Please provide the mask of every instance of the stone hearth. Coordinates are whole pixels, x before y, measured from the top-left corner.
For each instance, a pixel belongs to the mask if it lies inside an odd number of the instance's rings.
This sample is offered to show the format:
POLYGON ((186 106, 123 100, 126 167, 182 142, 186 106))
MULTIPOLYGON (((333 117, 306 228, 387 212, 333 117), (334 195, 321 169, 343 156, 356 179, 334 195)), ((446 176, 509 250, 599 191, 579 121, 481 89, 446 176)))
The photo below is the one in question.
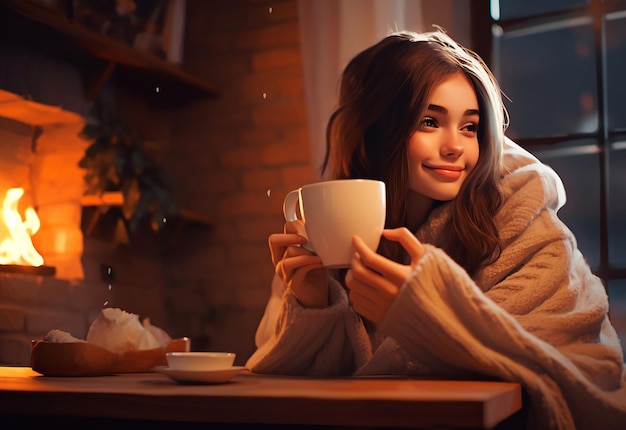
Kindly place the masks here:
MULTIPOLYGON (((0 272, 0 362, 7 364, 29 364, 31 340, 40 338, 53 328, 66 330, 78 337, 84 337, 89 324, 106 302, 108 293, 105 283, 92 288, 85 283, 82 264, 83 238, 81 227, 81 198, 84 190, 83 171, 77 165, 89 142, 79 136, 85 122, 80 115, 55 107, 32 102, 9 92, 0 90, 0 199, 4 198, 7 189, 17 187, 25 189, 17 210, 22 211, 29 206, 35 209, 41 225, 39 230, 32 238, 33 246, 44 259, 44 265, 55 269, 52 275, 0 272)), ((4 224, 4 219, 0 214, 0 220, 4 224)))

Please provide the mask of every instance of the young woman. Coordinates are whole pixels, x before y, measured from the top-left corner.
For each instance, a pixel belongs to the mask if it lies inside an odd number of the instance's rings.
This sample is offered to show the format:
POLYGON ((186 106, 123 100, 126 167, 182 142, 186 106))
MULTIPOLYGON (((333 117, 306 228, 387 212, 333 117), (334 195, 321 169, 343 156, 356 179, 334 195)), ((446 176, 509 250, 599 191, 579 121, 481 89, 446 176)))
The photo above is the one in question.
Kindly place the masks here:
POLYGON ((565 201, 565 192, 557 174, 503 135, 508 121, 497 82, 481 60, 440 31, 422 34, 404 32, 392 34, 355 57, 343 72, 339 105, 328 124, 326 167, 334 178, 374 178, 387 184, 387 225, 378 251, 372 251, 357 237, 350 269, 336 272, 324 269, 319 258, 300 246, 306 240, 297 235, 294 223, 286 223, 284 233, 270 235, 269 244, 276 273, 266 311, 256 333, 257 350, 246 363, 253 372, 304 375, 414 375, 453 378, 492 377, 521 383, 529 397, 528 428, 626 428, 626 375, 619 339, 608 317, 608 298, 601 280, 594 275, 577 247, 575 238, 556 214, 565 201))

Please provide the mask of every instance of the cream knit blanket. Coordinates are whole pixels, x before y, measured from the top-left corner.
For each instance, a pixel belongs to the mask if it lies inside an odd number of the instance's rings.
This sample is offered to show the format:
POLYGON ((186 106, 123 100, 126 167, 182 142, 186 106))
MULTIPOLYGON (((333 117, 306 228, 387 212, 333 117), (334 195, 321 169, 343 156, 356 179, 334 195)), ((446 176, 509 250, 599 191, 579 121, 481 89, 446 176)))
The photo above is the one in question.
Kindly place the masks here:
POLYGON ((571 233, 558 219, 557 211, 565 202, 565 194, 560 180, 556 174, 514 143, 506 141, 505 164, 510 172, 504 179, 504 204, 496 219, 504 244, 503 255, 474 280, 438 247, 445 238, 444 226, 448 215, 448 206, 442 206, 416 234, 428 251, 414 269, 379 327, 370 333, 350 307, 344 289, 335 282, 331 289, 331 306, 322 310, 302 308, 279 279, 275 279, 264 317, 257 331, 257 350, 246 363, 253 372, 266 373, 321 375, 362 375, 385 374, 429 375, 445 378, 491 377, 521 383, 529 396, 529 429, 626 429, 626 376, 619 339, 607 316, 609 303, 602 281, 592 274, 571 233))

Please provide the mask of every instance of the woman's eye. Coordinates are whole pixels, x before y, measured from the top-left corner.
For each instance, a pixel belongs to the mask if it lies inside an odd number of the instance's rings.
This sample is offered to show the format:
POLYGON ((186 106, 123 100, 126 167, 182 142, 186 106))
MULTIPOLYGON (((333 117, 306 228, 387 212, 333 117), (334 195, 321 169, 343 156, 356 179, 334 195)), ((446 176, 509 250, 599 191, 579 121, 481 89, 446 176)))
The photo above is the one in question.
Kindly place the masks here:
POLYGON ((432 118, 427 117, 422 120, 422 126, 425 127, 437 127, 437 125, 436 121, 432 118))
POLYGON ((470 123, 470 124, 465 125, 462 129, 468 132, 472 133, 476 133, 478 129, 478 125, 474 123, 470 123))

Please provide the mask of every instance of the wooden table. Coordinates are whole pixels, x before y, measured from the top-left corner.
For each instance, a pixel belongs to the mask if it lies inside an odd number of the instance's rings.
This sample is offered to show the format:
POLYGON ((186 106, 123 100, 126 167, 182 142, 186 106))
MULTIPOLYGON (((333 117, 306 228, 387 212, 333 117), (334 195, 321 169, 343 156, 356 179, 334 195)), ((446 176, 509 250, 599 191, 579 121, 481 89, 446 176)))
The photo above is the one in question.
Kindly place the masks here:
POLYGON ((152 422, 176 422, 175 429, 186 423, 229 423, 278 425, 325 426, 475 428, 492 428, 513 415, 519 415, 522 407, 521 386, 510 382, 433 380, 379 377, 365 378, 315 378, 272 376, 242 373, 223 385, 185 385, 176 383, 160 373, 146 373, 91 377, 45 377, 27 367, 0 367, 0 427, 12 419, 19 425, 38 417, 49 429, 53 420, 67 428, 71 418, 120 420, 140 420, 152 422))

